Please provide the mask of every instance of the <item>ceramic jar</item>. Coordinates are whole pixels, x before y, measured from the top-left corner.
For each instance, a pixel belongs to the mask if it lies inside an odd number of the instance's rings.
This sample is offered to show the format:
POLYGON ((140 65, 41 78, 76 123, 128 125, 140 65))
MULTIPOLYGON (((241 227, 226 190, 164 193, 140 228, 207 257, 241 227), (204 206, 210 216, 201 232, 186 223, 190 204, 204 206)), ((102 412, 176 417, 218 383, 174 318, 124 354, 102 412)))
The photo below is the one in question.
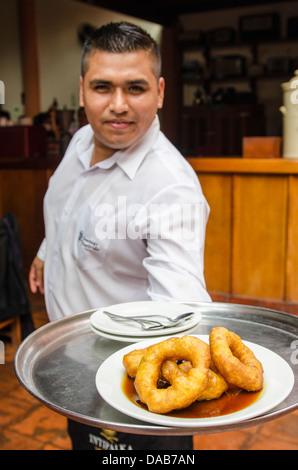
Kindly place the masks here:
POLYGON ((298 70, 296 70, 295 75, 292 79, 287 82, 281 84, 282 89, 283 93, 283 105, 279 108, 283 116, 283 158, 298 158, 298 70))

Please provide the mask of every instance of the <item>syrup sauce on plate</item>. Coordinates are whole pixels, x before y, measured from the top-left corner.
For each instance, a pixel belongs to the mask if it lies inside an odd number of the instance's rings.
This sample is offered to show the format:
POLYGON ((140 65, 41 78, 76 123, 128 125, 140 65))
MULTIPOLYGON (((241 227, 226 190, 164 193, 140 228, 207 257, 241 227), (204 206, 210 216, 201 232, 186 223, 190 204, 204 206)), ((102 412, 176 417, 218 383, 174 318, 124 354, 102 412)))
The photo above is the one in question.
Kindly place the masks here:
MULTIPOLYGON (((251 405, 260 397, 262 390, 257 392, 248 392, 231 385, 229 388, 220 398, 212 400, 196 401, 188 407, 180 410, 176 410, 166 414, 168 416, 186 418, 204 418, 222 416, 239 411, 251 405)), ((136 405, 145 409, 148 407, 140 401, 134 386, 134 380, 130 378, 125 373, 122 383, 122 388, 125 395, 136 405)))

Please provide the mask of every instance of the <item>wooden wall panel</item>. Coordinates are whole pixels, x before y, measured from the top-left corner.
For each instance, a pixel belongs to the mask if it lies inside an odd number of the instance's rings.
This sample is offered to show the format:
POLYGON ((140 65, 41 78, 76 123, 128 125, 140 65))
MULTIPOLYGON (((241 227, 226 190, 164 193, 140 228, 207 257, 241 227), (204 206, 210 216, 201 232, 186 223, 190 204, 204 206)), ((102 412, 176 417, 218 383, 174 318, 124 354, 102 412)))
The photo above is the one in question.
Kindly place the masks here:
POLYGON ((210 217, 207 225, 205 251, 205 277, 208 291, 225 293, 229 293, 231 288, 231 265, 232 235, 231 231, 232 223, 232 176, 219 174, 198 174, 204 194, 210 207, 210 217))
POLYGON ((286 299, 290 301, 298 301, 298 176, 289 176, 289 195, 288 199, 289 203, 288 224, 288 243, 287 252, 286 275, 286 299))
POLYGON ((287 235, 287 176, 236 175, 234 183, 234 217, 233 240, 232 285, 232 294, 258 298, 277 299, 284 299, 285 294, 287 235))
POLYGON ((17 217, 20 227, 22 239, 23 256, 23 260, 25 275, 29 270, 31 263, 42 240, 44 235, 43 212, 43 200, 47 185, 46 174, 44 170, 25 170, 7 169, 1 171, 0 201, 2 201, 2 213, 9 212, 13 212, 17 217))

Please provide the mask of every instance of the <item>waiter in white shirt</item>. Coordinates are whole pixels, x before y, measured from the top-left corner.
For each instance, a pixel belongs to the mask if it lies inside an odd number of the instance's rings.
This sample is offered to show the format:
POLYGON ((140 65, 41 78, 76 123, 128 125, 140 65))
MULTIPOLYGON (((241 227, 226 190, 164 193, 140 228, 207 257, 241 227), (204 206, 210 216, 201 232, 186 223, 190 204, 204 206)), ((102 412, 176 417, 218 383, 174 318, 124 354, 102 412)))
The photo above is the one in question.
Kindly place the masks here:
MULTIPOLYGON (((160 131, 157 110, 162 108, 165 83, 161 75, 161 62, 157 43, 144 31, 135 25, 124 23, 111 23, 100 28, 87 40, 83 50, 80 83, 80 103, 85 109, 89 124, 75 134, 62 161, 51 179, 44 203, 45 238, 32 264, 29 276, 31 291, 44 293, 48 314, 51 321, 82 311, 118 303, 142 300, 167 301, 211 301, 204 284, 204 262, 205 229, 210 209, 203 195, 197 176, 185 159, 160 131)), ((137 443, 126 445, 136 449, 150 449, 150 438, 154 441, 152 449, 190 449, 192 439, 185 437, 152 438, 140 435, 137 443)))

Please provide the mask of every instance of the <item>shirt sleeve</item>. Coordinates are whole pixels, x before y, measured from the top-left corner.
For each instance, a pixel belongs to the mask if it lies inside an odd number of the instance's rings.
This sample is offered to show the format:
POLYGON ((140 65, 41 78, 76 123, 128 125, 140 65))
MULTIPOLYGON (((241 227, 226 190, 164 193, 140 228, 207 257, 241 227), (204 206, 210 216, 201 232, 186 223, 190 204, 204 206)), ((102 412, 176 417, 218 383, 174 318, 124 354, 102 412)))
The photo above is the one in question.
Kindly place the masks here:
POLYGON ((148 256, 143 260, 143 264, 148 273, 148 280, 149 284, 148 295, 153 301, 166 301, 170 300, 189 301, 212 301, 207 291, 204 276, 204 252, 206 227, 209 215, 209 207, 200 189, 196 187, 188 187, 180 185, 175 185, 163 190, 151 200, 143 214, 139 214, 138 222, 142 228, 142 235, 146 242, 148 256))
POLYGON ((37 253, 37 257, 43 261, 45 260, 46 244, 46 238, 44 238, 39 248, 37 253))

